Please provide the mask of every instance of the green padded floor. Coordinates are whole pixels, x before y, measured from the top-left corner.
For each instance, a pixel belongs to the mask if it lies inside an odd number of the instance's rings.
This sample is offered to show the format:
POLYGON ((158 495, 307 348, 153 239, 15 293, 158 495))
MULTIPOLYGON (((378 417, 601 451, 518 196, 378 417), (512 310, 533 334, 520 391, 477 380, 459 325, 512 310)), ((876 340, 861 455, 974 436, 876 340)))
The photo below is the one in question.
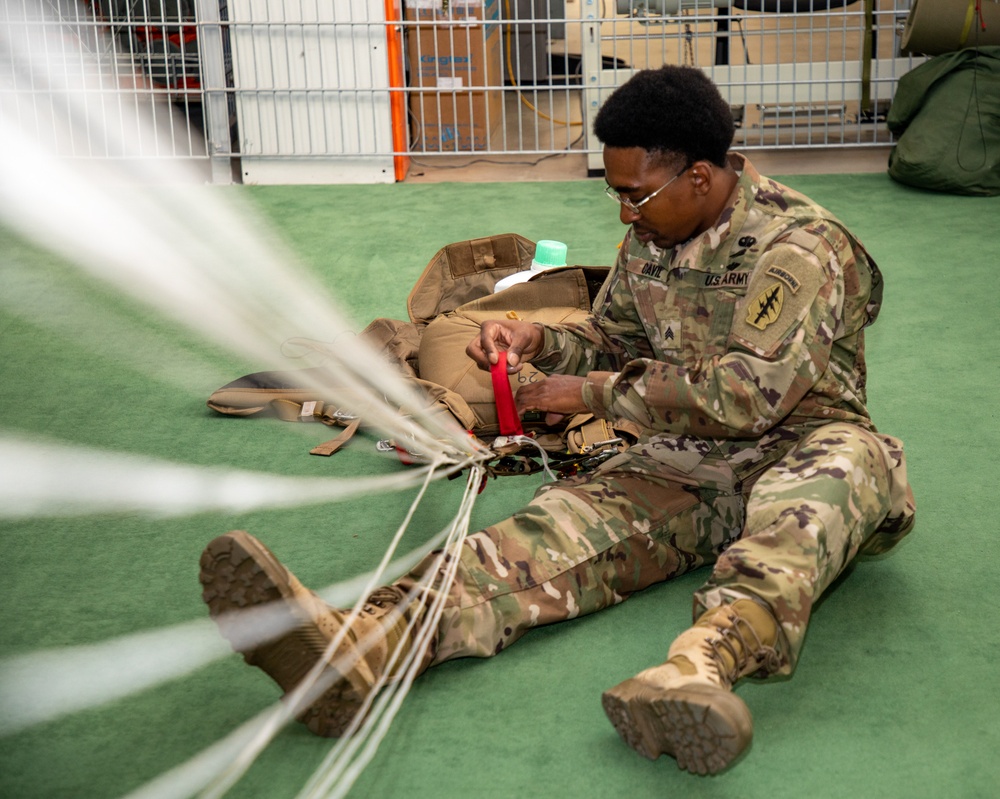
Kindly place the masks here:
MULTIPOLYGON (((605 613, 535 631, 496 659, 452 661, 419 678, 378 753, 351 793, 355 797, 554 797, 734 797, 995 797, 1000 779, 1000 702, 995 688, 1000 629, 992 614, 999 598, 1000 519, 996 510, 999 364, 996 341, 999 200, 927 194, 895 184, 883 175, 792 176, 785 181, 831 208, 860 235, 886 277, 885 310, 868 339, 871 409, 880 428, 905 440, 919 509, 917 531, 889 557, 857 564, 817 609, 799 669, 789 681, 742 683, 738 690, 754 714, 756 735, 750 755, 728 772, 708 780, 684 774, 668 758, 646 762, 621 743, 600 710, 600 691, 661 660, 670 641, 690 620, 691 593, 705 576, 702 571, 650 589, 605 613)), ((35 282, 18 284, 18 308, 34 308, 26 317, 0 301, 0 403, 3 431, 193 464, 248 468, 289 475, 344 476, 403 468, 374 456, 371 439, 360 439, 329 460, 306 454, 328 431, 267 420, 234 420, 211 415, 203 401, 220 383, 254 368, 163 326, 146 339, 143 315, 111 294, 80 287, 69 334, 53 332, 54 286, 77 285, 71 272, 35 248, 0 232, 0 263, 27 265, 35 282), (186 354, 205 351, 218 372, 185 367, 186 354)), ((129 513, 6 522, 0 529, 0 657, 98 643, 111 638, 205 619, 197 578, 198 555, 207 541, 227 529, 244 528, 261 537, 309 585, 322 586, 374 568, 409 498, 391 495, 330 505, 243 513, 151 518, 129 513)), ((610 264, 623 231, 599 180, 561 183, 228 188, 257 204, 305 263, 334 291, 359 327, 375 316, 404 317, 407 292, 430 257, 445 243, 500 232, 567 241, 570 263, 610 264)), ((197 753, 278 698, 267 678, 231 654, 156 688, 0 738, 0 797, 112 797, 125 794, 197 753)), ((294 796, 331 745, 296 725, 284 730, 230 795, 274 799, 294 796)), ((531 496, 537 477, 492 481, 475 508, 477 526, 497 520, 531 496)), ((436 484, 412 527, 417 546, 454 510, 459 484, 436 484)), ((18 463, 0 463, 8 478, 18 463)))

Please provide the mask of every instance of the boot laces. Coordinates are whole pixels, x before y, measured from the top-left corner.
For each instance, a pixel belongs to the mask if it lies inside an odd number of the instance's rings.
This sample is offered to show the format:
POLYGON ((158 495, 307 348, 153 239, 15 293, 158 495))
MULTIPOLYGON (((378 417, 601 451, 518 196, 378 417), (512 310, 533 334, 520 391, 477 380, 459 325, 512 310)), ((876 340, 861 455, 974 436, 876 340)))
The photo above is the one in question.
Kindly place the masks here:
POLYGON ((731 686, 742 676, 762 671, 768 673, 775 671, 780 667, 780 657, 774 648, 763 643, 756 630, 744 619, 735 614, 728 616, 731 626, 727 627, 716 627, 718 635, 704 639, 712 650, 713 660, 719 677, 731 686), (734 665, 727 671, 723 672, 723 665, 730 661, 734 665), (754 668, 748 669, 752 659, 754 663, 754 668), (728 658, 723 657, 723 650, 728 654, 728 658))
MULTIPOLYGON (((384 632, 387 649, 390 653, 400 646, 411 647, 415 633, 407 632, 412 614, 416 613, 419 619, 425 607, 422 600, 413 601, 405 608, 400 607, 406 600, 408 594, 398 586, 388 585, 377 589, 368 597, 363 608, 364 612, 375 617, 372 621, 381 625, 384 632), (391 622, 386 618, 399 606, 399 615, 391 622)), ((390 682, 398 681, 399 675, 394 671, 399 668, 399 663, 388 676, 390 682)), ((432 657, 433 647, 431 647, 425 656, 425 669, 432 657)))
POLYGON ((384 586, 375 590, 367 599, 363 609, 370 614, 375 615, 382 615, 385 610, 400 603, 404 599, 405 595, 400 589, 393 586, 384 586))

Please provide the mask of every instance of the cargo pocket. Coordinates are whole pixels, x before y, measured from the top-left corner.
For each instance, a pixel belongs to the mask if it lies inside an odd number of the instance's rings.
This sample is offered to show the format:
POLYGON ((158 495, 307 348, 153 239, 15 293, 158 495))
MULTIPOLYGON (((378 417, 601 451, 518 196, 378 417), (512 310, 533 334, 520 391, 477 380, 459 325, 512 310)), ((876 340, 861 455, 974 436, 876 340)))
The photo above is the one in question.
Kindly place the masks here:
POLYGON ((874 437, 880 443, 889 468, 889 491, 890 509, 882 523, 860 548, 859 554, 868 555, 879 555, 889 551, 912 530, 915 524, 915 499, 907 477, 906 463, 902 443, 898 438, 877 433, 874 437))

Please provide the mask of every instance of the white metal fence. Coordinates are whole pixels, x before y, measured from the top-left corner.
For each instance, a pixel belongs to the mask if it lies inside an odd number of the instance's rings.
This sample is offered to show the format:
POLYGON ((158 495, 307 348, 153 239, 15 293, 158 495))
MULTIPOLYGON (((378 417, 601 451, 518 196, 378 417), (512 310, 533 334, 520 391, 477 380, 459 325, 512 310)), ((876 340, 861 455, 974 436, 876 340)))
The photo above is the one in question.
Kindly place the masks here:
MULTIPOLYGON (((600 168, 599 146, 588 130, 602 100, 636 70, 671 63, 700 66, 716 81, 733 108, 739 124, 736 145, 742 149, 876 146, 891 142, 883 120, 900 76, 920 61, 902 53, 901 39, 911 0, 406 0, 285 0, 6 0, 0 23, 15 38, 25 16, 29 25, 52 29, 57 20, 95 56, 116 87, 92 98, 105 109, 116 103, 147 107, 170 132, 169 145, 156 144, 155 156, 203 160, 217 183, 232 180, 234 164, 244 182, 389 182, 404 175, 408 156, 548 154, 571 150, 586 152, 591 168, 600 168)), ((3 49, 3 114, 27 119, 52 100, 44 80, 27 76, 12 48, 3 49)), ((62 146, 64 156, 115 157, 115 152, 81 134, 62 146)), ((48 67, 56 72, 72 66, 50 57, 48 67)))

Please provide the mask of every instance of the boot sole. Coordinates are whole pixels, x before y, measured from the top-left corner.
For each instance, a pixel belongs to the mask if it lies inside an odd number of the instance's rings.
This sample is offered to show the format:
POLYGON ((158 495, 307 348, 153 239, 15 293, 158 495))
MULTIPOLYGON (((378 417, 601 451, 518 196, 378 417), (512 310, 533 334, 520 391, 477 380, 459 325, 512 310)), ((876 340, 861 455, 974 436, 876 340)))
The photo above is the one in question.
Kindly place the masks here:
POLYGON ((605 692, 602 696, 602 704, 606 714, 624 742, 644 757, 653 760, 664 754, 674 757, 681 769, 702 775, 719 773, 740 756, 752 741, 752 717, 744 702, 732 692, 710 686, 692 685, 665 690, 654 688, 633 678, 605 692))
MULTIPOLYGON (((294 689, 323 656, 330 639, 319 627, 296 597, 291 575, 263 545, 247 533, 235 531, 212 540, 201 556, 199 579, 203 587, 202 596, 222 634, 247 663, 264 671, 282 688, 286 695, 294 689), (252 621, 241 621, 236 611, 268 605, 267 624, 287 631, 272 640, 256 641, 252 621)), ((315 734, 326 737, 340 737, 360 708, 364 697, 345 679, 338 675, 333 684, 297 718, 315 734)), ((320 679, 331 679, 333 672, 329 669, 320 679)))

